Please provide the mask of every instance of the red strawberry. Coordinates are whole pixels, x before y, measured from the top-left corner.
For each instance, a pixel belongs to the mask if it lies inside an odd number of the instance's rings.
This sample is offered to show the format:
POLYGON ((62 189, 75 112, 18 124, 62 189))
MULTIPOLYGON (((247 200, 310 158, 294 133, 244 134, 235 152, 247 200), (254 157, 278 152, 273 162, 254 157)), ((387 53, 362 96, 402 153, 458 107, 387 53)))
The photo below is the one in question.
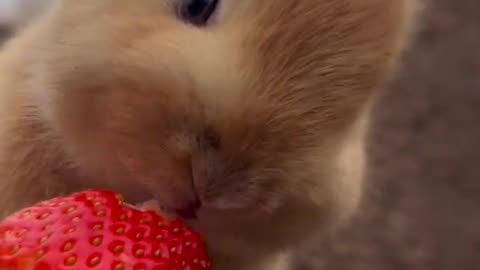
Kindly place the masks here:
POLYGON ((109 191, 100 190, 77 193, 67 197, 53 199, 15 213, 0 224, 0 269, 31 270, 81 270, 85 269, 112 270, 209 270, 211 264, 207 254, 207 248, 200 235, 187 229, 178 220, 169 220, 151 211, 141 211, 125 205, 120 195, 109 191))

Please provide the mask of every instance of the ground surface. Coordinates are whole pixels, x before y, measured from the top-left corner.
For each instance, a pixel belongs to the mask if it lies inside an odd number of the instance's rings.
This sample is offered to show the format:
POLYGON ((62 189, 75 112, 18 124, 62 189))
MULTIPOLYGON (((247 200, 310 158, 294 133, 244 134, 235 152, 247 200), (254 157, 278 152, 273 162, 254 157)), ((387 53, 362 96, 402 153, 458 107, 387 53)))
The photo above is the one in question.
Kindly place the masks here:
POLYGON ((303 258, 298 269, 308 270, 475 270, 480 268, 480 0, 435 0, 426 18, 426 25, 408 58, 406 67, 398 80, 385 92, 377 110, 377 117, 371 141, 370 151, 373 157, 370 176, 369 196, 354 224, 325 242, 312 244, 312 251, 303 258))
POLYGON ((370 150, 372 157, 368 196, 353 225, 340 232, 334 237, 323 242, 315 241, 310 250, 300 260, 296 269, 302 270, 480 270, 480 0, 435 0, 426 16, 426 24, 415 47, 409 55, 406 66, 396 82, 385 92, 378 106, 370 150))

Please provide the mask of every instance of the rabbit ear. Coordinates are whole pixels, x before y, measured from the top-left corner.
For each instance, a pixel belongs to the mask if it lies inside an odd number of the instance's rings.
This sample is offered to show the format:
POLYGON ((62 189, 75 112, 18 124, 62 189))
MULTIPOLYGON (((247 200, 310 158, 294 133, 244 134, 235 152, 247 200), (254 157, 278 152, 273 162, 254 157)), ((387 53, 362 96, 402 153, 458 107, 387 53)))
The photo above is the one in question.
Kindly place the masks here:
POLYGON ((0 27, 17 28, 29 23, 33 18, 40 14, 50 5, 53 0, 0 0, 0 27))

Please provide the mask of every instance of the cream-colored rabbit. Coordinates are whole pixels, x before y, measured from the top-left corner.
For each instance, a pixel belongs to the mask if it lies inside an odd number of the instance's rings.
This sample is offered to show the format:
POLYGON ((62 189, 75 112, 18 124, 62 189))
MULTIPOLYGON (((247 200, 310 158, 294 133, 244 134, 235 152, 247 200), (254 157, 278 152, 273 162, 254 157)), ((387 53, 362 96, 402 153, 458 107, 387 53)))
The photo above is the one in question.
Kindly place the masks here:
POLYGON ((133 202, 156 198, 163 207, 185 219, 191 226, 206 235, 214 257, 216 270, 270 269, 269 260, 295 247, 313 234, 322 232, 349 217, 359 200, 362 188, 365 132, 368 126, 368 105, 376 90, 388 79, 409 36, 413 8, 410 0, 118 0, 60 0, 45 15, 7 44, 0 56, 0 201, 2 216, 43 199, 87 188, 109 188, 125 194, 133 202))

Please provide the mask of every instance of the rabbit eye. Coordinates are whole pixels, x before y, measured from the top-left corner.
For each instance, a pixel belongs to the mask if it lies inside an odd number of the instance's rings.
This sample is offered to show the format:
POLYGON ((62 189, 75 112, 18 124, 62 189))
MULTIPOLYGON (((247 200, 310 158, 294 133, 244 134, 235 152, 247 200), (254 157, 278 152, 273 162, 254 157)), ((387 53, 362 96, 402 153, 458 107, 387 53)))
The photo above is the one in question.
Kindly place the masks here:
POLYGON ((202 26, 206 25, 214 13, 217 7, 219 0, 181 0, 178 8, 179 16, 185 21, 194 25, 198 26, 202 26))

